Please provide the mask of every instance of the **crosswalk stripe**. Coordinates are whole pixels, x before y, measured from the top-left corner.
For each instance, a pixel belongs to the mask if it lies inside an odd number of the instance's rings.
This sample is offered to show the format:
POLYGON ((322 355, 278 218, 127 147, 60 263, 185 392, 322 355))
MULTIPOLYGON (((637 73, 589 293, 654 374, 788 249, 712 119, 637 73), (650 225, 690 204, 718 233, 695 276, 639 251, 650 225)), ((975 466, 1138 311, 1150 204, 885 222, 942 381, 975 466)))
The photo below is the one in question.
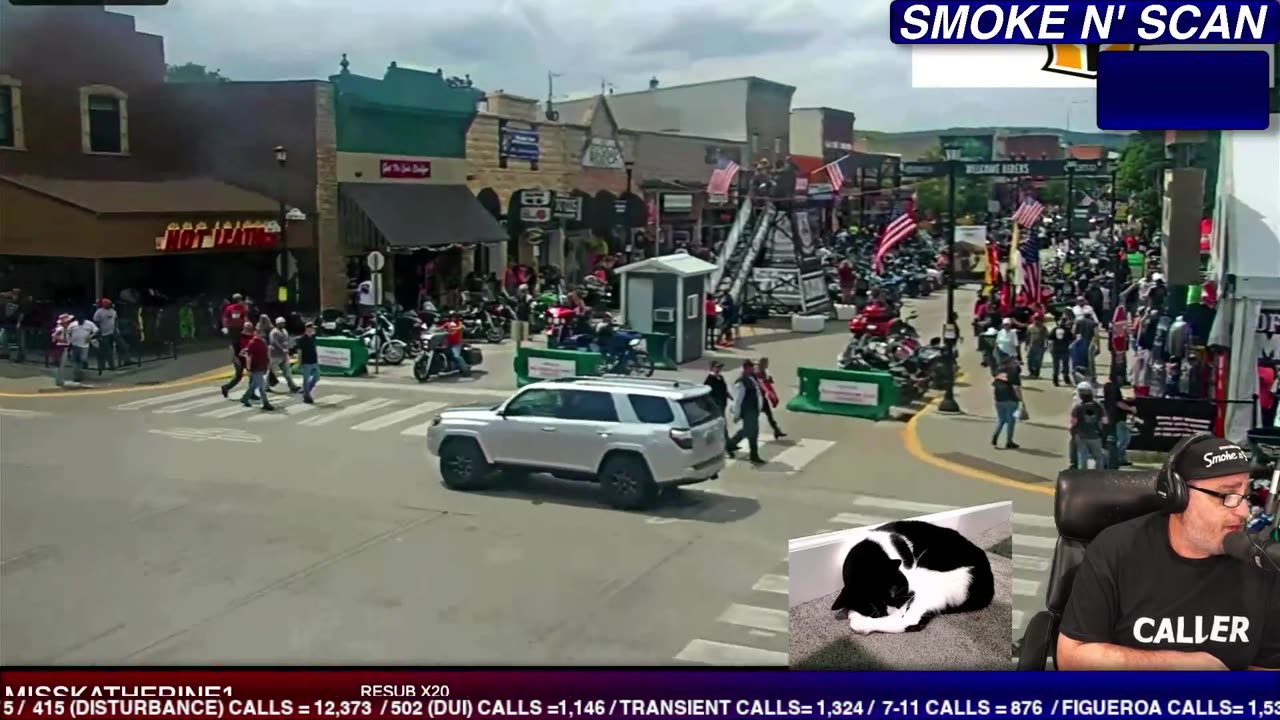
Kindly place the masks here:
POLYGON ((1045 550, 1055 550, 1057 542, 1057 537, 1048 537, 1015 533, 1013 537, 1013 544, 1015 548, 1033 548, 1045 550))
POLYGON ((1012 559, 1012 566, 1014 570, 1033 572, 1044 572, 1048 570, 1051 562, 1049 558, 1015 553, 1012 559))
POLYGON ((384 415, 355 425, 350 429, 358 431, 373 431, 382 429, 398 423, 403 422, 434 411, 445 406, 442 402, 425 402, 417 405, 384 415))
POLYGON ((756 581, 752 589, 756 591, 766 592, 780 594, 789 594, 789 577, 775 574, 766 574, 756 581))
POLYGON ((434 421, 429 421, 424 423, 423 423, 406 428, 400 432, 400 435, 414 437, 426 437, 434 421))
POLYGON ((384 398, 374 398, 355 405, 344 407, 335 412, 312 416, 299 422, 298 425, 307 426, 316 426, 325 425, 341 419, 349 418, 393 404, 392 400, 384 398))
POLYGON ((789 447, 770 460, 769 462, 791 467, 793 472, 797 472, 801 470, 835 444, 831 441, 812 439, 798 439, 795 444, 789 447))
MULTIPOLYGON (((261 411, 261 402, 256 402, 248 406, 245 406, 239 403, 235 403, 232 407, 223 408, 199 414, 199 417, 205 417, 222 419, 250 413, 256 411, 261 411)), ((291 398, 287 397, 278 397, 272 403, 278 411, 284 410, 291 402, 291 398)))
POLYGON ((893 520, 886 517, 853 513, 840 513, 829 520, 832 522, 859 527, 875 526, 890 522, 893 520))
POLYGON ((1040 582, 1034 580, 1023 578, 1013 578, 1013 594, 1018 596, 1027 597, 1037 597, 1041 595, 1040 586, 1040 582))
MULTIPOLYGON (((863 495, 854 497, 852 504, 856 506, 866 506, 922 514, 934 514, 959 509, 960 506, 912 501, 863 495)), ((1040 528, 1056 528, 1054 517, 1047 515, 1020 513, 1014 512, 1012 516, 1014 524, 1040 528)))
POLYGON ((680 653, 675 656, 675 660, 713 666, 777 666, 784 667, 789 664, 789 657, 787 653, 767 650, 746 646, 711 641, 699 639, 694 639, 680 653))
POLYGON ((194 389, 152 397, 145 398, 117 405, 111 408, 115 410, 135 410, 187 399, 219 391, 214 387, 202 387, 194 389))
POLYGON ((360 389, 379 388, 389 392, 412 392, 447 396, 452 395, 493 399, 503 399, 512 396, 517 391, 509 389, 473 387, 456 383, 426 383, 379 382, 366 379, 353 380, 330 378, 326 377, 321 382, 322 386, 349 389, 360 389))
POLYGON ((789 625, 788 621, 789 615, 787 611, 769 608, 764 608, 734 603, 720 615, 717 621, 740 626, 775 632, 787 632, 789 625))
POLYGON ((318 398, 314 404, 308 404, 300 402, 282 405, 278 412, 261 414, 251 418, 247 421, 262 423, 281 421, 289 417, 293 417, 313 411, 319 407, 332 406, 355 397, 350 395, 336 394, 318 398))
POLYGON ((219 394, 214 396, 192 400, 188 400, 174 405, 170 405, 156 409, 152 413, 161 414, 175 414, 213 405, 220 405, 230 402, 219 394))
POLYGON ((1013 513, 1013 521, 1015 524, 1033 527, 1056 529, 1056 521, 1052 516, 1018 513, 1013 513))
POLYGON ((857 495, 851 503, 856 506, 872 507, 921 514, 933 514, 957 509, 957 506, 895 499, 863 495, 857 495))

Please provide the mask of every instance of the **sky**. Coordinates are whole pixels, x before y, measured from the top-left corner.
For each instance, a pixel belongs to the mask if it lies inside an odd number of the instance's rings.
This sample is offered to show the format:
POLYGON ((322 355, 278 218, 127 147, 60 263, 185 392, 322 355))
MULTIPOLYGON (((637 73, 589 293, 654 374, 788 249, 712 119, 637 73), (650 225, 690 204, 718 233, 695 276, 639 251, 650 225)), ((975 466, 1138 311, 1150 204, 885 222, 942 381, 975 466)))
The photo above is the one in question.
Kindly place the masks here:
POLYGON ((894 131, 986 126, 1046 126, 1093 132, 1093 92, 1085 89, 911 89, 909 49, 888 42, 888 0, 866 0, 837 3, 808 0, 650 0, 634 3, 589 2, 585 0, 263 0, 173 0, 163 8, 116 8, 137 16, 139 30, 163 35, 170 64, 200 63, 236 80, 321 79, 337 72, 342 53, 348 53, 352 72, 379 77, 389 63, 431 70, 443 68, 446 76, 470 75, 477 87, 545 99, 550 71, 557 100, 599 93, 603 83, 617 92, 643 90, 654 76, 665 86, 753 74, 797 87, 793 107, 825 106, 854 111, 860 129, 894 131))

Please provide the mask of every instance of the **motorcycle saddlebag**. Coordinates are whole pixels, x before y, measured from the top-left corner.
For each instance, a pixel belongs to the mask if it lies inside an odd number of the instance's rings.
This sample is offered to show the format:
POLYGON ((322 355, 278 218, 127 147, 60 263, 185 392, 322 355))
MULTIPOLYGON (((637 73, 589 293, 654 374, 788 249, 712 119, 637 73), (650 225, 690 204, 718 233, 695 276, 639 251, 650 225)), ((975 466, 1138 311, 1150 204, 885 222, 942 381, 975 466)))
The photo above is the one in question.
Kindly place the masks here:
POLYGON ((481 365, 483 361, 483 357, 482 350, 478 347, 468 346, 463 349, 463 354, 469 366, 474 366, 481 365))

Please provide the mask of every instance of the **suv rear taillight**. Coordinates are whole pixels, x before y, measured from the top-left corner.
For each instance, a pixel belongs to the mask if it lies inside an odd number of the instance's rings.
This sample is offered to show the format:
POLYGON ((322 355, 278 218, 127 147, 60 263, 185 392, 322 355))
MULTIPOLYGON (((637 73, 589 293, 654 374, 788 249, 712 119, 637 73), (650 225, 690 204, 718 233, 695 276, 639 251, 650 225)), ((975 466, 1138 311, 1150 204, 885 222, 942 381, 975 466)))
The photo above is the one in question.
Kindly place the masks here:
POLYGON ((693 449, 693 435, 689 430, 672 429, 669 432, 670 439, 681 449, 688 450, 693 449))

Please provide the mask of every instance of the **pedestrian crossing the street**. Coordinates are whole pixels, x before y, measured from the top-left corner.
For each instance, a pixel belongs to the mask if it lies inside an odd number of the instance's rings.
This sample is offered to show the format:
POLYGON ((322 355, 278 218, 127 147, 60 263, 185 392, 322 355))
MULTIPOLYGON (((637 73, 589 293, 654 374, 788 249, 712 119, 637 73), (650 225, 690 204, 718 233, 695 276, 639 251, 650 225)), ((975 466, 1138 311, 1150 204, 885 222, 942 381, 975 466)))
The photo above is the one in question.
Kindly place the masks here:
MULTIPOLYGON (((306 428, 332 428, 364 433, 389 433, 411 438, 425 438, 438 411, 454 406, 475 403, 478 396, 496 402, 511 392, 499 389, 441 386, 430 400, 424 394, 433 387, 360 385, 339 381, 328 384, 342 390, 360 388, 387 395, 372 397, 343 392, 318 393, 314 404, 303 403, 298 394, 273 393, 270 399, 276 410, 270 413, 261 412, 259 404, 247 407, 240 403, 238 392, 226 398, 216 385, 139 399, 112 406, 111 411, 122 413, 145 413, 160 417, 182 417, 257 427, 286 424, 306 428)), ((800 472, 836 444, 832 441, 807 438, 787 439, 761 443, 761 454, 767 463, 751 469, 757 472, 790 475, 800 472)), ((743 490, 710 482, 695 486, 707 492, 743 496, 743 490)), ((727 460, 727 467, 750 467, 744 450, 737 458, 727 460)))
MULTIPOLYGON (((778 565, 755 581, 749 592, 735 599, 708 627, 701 637, 690 641, 673 659, 683 663, 724 666, 787 665, 789 644, 788 623, 788 562, 784 556, 778 565)), ((1020 639, 1026 620, 1044 607, 1044 583, 1049 571, 1057 535, 1052 516, 1013 512, 1013 636, 1015 642, 1020 639)), ((831 516, 826 527, 810 533, 815 535, 881 524, 897 520, 959 509, 955 506, 859 494, 850 501, 848 509, 831 516)))

